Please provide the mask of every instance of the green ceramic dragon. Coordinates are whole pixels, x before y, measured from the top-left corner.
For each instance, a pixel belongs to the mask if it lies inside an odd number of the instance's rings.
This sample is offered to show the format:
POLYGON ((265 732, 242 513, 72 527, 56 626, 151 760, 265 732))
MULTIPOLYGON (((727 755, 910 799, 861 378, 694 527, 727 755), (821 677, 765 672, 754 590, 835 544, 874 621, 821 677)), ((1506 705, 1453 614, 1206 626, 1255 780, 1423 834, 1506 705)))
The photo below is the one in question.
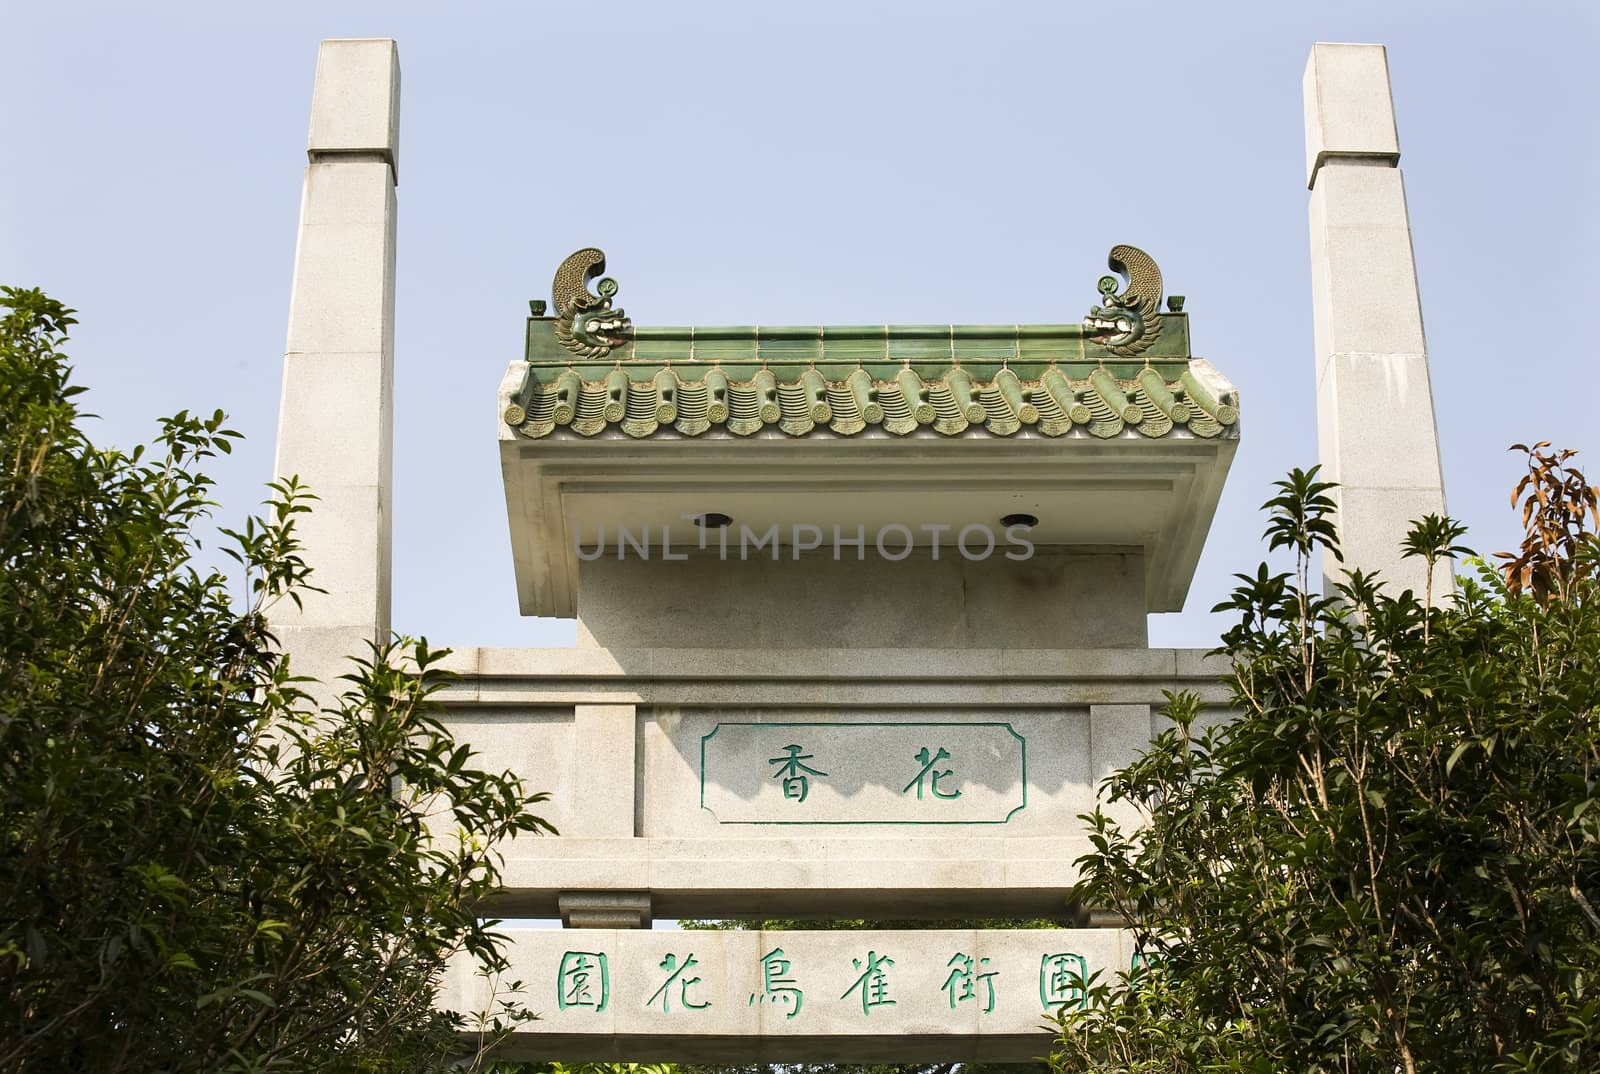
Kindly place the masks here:
POLYGON ((1117 245, 1109 252, 1109 268, 1127 278, 1127 287, 1119 294, 1115 293, 1119 281, 1110 275, 1100 279, 1099 290, 1105 297, 1105 305, 1094 306, 1084 321, 1085 327, 1116 355, 1137 356, 1155 342, 1161 331, 1160 305, 1163 291, 1163 277, 1154 260, 1140 249, 1127 245, 1117 245))
MULTIPOLYGON (((588 290, 589 283, 605 271, 605 254, 597 248, 583 248, 563 260, 551 283, 557 338, 565 348, 582 357, 601 358, 628 340, 634 327, 623 311, 611 305, 618 286, 612 278, 600 278, 594 294, 588 290)), ((1083 323, 1086 331, 1114 354, 1134 357, 1149 348, 1160 335, 1163 280, 1159 267, 1149 255, 1134 246, 1116 245, 1107 257, 1110 268, 1128 280, 1123 290, 1117 294, 1118 280, 1109 275, 1098 282, 1106 304, 1093 306, 1083 323)))
POLYGON ((568 256, 556 271, 552 285, 553 307, 556 319, 555 331, 558 341, 569 350, 583 357, 602 357, 625 342, 632 331, 632 325, 622 309, 613 309, 611 301, 617 290, 617 283, 611 278, 601 278, 597 286, 598 294, 589 292, 588 283, 605 271, 605 254, 597 248, 583 248, 568 256))

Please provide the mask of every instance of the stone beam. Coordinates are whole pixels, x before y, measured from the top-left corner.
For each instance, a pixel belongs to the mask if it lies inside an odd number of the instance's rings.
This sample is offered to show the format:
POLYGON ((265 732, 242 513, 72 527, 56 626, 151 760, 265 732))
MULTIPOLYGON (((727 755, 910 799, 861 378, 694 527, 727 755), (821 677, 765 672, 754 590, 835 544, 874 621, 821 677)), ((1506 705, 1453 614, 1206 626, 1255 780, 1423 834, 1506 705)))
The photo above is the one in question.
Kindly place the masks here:
MULTIPOLYGON (((597 839, 574 837, 527 839, 503 848, 502 893, 484 902, 482 911, 494 917, 560 918, 575 927, 640 927, 654 917, 758 920, 769 918, 851 918, 921 920, 1027 917, 1079 924, 1089 908, 1070 902, 1080 875, 1074 862, 1094 849, 1077 821, 1060 837, 1004 836, 1004 829, 963 829, 940 837, 940 830, 861 826, 843 829, 789 829, 791 836, 744 835, 597 839)), ((1086 788, 1074 799, 1082 811, 1093 809, 1093 797, 1086 788)))
POLYGON ((1157 713, 1165 692, 1193 691, 1211 719, 1223 718, 1231 702, 1226 659, 1191 650, 812 649, 459 649, 447 663, 461 677, 439 694, 452 735, 550 797, 536 808, 561 833, 502 844, 504 890, 485 909, 499 917, 556 917, 585 928, 640 927, 652 917, 942 919, 1028 915, 1081 925, 1084 908, 1068 904, 1078 874, 1072 862, 1090 850, 1077 816, 1094 808, 1099 780, 1130 763, 1167 721, 1157 713))
POLYGON ((347 656, 366 654, 368 643, 386 640, 390 627, 392 381, 399 78, 397 51, 392 39, 324 40, 319 49, 289 315, 275 472, 280 477, 297 476, 317 497, 313 512, 296 520, 305 556, 323 593, 304 593, 302 608, 283 601, 269 612, 274 629, 297 670, 329 683, 342 673, 347 656))
POLYGON ((672 931, 511 929, 507 970, 497 981, 479 975, 470 960, 458 960, 449 969, 439 1006, 467 1014, 492 1010, 496 997, 515 999, 540 1014, 501 1045, 501 1057, 552 1060, 722 1062, 830 1062, 1029 1061, 1049 1051, 1052 1037, 1044 1021, 1063 1007, 1081 1002, 1072 974, 1098 971, 1109 980, 1130 967, 1131 936, 1116 929, 863 931, 672 931))
MULTIPOLYGON (((1315 335, 1319 446, 1323 478, 1340 483, 1335 493, 1344 563, 1324 557, 1325 589, 1342 579, 1345 570, 1379 571, 1392 590, 1424 591, 1426 569, 1421 559, 1401 559, 1400 545, 1411 521, 1428 513, 1445 513, 1445 502, 1426 347, 1385 50, 1381 45, 1319 43, 1313 47, 1304 76, 1305 118, 1315 335)), ((1448 561, 1438 567, 1432 588, 1436 602, 1454 591, 1448 561)))

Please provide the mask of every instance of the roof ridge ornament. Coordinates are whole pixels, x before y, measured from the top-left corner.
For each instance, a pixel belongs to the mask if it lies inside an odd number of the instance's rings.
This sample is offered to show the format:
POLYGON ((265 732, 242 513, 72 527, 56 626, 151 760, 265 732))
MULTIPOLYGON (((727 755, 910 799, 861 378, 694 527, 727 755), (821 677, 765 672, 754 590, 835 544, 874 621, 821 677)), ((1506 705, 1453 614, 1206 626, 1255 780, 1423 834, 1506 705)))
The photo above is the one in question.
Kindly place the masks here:
POLYGON ((1103 276, 1098 283, 1099 292, 1105 296, 1105 305, 1094 306, 1084 320, 1084 327, 1115 355, 1127 357, 1137 356, 1151 346, 1161 334, 1161 318, 1159 312, 1163 288, 1162 274, 1155 261, 1145 252, 1130 245, 1116 245, 1109 252, 1108 266, 1126 279, 1127 285, 1120 294, 1115 293, 1119 282, 1114 276, 1103 276))
MULTIPOLYGON (((582 358, 601 359, 634 338, 634 326, 623 310, 613 307, 612 301, 619 287, 614 279, 602 276, 606 263, 604 251, 588 246, 569 255, 557 269, 552 284, 555 337, 564 349, 582 358), (599 277, 594 293, 588 285, 599 277)), ((1103 276, 1097 284, 1105 304, 1093 306, 1081 324, 1084 334, 1118 357, 1139 357, 1162 336, 1162 318, 1159 311, 1163 296, 1163 276, 1153 257, 1135 247, 1119 243, 1109 251, 1108 266, 1127 281, 1120 293, 1116 276, 1103 276)), ((891 326, 883 326, 886 361, 891 326)), ((1181 309, 1182 298, 1173 297, 1172 309, 1181 309)), ((761 340, 757 328, 757 350, 761 340)))
POLYGON ((613 309, 611 301, 618 289, 616 281, 608 277, 600 278, 595 294, 588 291, 588 284, 605 270, 605 253, 597 248, 583 248, 568 256, 557 269, 552 284, 552 298, 556 320, 555 331, 557 339, 566 349, 584 357, 595 358, 604 357, 614 348, 622 345, 632 335, 632 324, 622 309, 613 309))

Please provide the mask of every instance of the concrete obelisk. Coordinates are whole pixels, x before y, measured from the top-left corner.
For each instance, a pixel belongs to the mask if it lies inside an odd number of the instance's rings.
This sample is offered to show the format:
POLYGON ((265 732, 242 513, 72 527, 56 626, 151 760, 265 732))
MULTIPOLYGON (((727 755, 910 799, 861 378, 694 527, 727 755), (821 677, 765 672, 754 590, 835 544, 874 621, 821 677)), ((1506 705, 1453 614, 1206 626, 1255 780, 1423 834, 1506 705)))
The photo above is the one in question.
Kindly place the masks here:
POLYGON ((281 477, 296 475, 318 496, 312 514, 299 516, 297 526, 315 583, 327 593, 303 593, 303 609, 283 600, 269 612, 274 629, 296 670, 332 684, 346 669, 346 657, 367 655, 369 642, 386 640, 390 627, 392 383, 399 87, 400 81, 396 44, 389 39, 324 40, 318 56, 288 326, 275 472, 281 477))
MULTIPOLYGON (((1328 588, 1348 570, 1379 571, 1393 593, 1407 587, 1422 595, 1426 570, 1421 558, 1402 559, 1400 545, 1413 519, 1446 510, 1427 355, 1385 50, 1380 44, 1314 44, 1303 78, 1315 332, 1319 449, 1324 478, 1340 483, 1336 494, 1344 563, 1324 559, 1328 588)), ((1454 591, 1448 562, 1439 565, 1434 582, 1435 602, 1454 591)))

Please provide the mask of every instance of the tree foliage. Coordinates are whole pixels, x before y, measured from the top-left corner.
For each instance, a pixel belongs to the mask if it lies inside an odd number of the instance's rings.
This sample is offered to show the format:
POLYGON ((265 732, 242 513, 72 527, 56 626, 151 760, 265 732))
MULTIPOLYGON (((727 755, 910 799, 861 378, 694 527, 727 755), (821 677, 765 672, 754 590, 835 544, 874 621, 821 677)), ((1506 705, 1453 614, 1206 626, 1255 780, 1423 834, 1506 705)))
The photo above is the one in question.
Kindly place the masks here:
POLYGON ((318 713, 268 635, 264 610, 309 583, 293 529, 311 497, 292 480, 276 484, 267 515, 227 534, 250 588, 243 609, 230 600, 226 576, 197 566, 192 533, 213 507, 203 465, 236 439, 220 413, 204 419, 183 412, 165 421, 153 449, 98 449, 86 438, 62 344, 74 312, 38 292, 4 288, 0 324, 0 1071, 408 1071, 440 1068, 459 1047, 455 1023, 432 1008, 444 961, 463 949, 502 969, 495 936, 472 904, 497 884, 496 865, 483 849, 502 835, 547 829, 515 776, 480 771, 437 721, 429 697, 443 680, 427 643, 386 646, 353 663, 341 701, 318 713))
MULTIPOLYGON (((1374 576, 1352 571, 1330 597, 1308 590, 1312 554, 1338 555, 1328 484, 1295 470, 1268 504, 1268 543, 1294 553, 1294 571, 1245 574, 1224 609, 1239 617, 1222 641, 1233 656, 1234 718, 1201 712, 1193 695, 1169 698, 1171 726, 1134 765, 1108 780, 1106 794, 1143 807, 1138 831, 1124 831, 1099 812, 1090 817, 1093 852, 1082 861, 1084 899, 1121 912, 1145 957, 1141 969, 1092 983, 1087 1008, 1066 1014, 1053 1065, 1060 1071, 1187 1072, 1591 1071, 1600 1067, 1600 913, 1600 809, 1595 808, 1600 749, 1600 582, 1595 491, 1571 465, 1571 454, 1527 447, 1529 472, 1512 496, 1522 500, 1528 538, 1498 572, 1479 561, 1448 606, 1434 610, 1410 591, 1391 595, 1374 576)), ((1432 563, 1462 555, 1460 526, 1436 515, 1414 525, 1404 550, 1432 563)))

